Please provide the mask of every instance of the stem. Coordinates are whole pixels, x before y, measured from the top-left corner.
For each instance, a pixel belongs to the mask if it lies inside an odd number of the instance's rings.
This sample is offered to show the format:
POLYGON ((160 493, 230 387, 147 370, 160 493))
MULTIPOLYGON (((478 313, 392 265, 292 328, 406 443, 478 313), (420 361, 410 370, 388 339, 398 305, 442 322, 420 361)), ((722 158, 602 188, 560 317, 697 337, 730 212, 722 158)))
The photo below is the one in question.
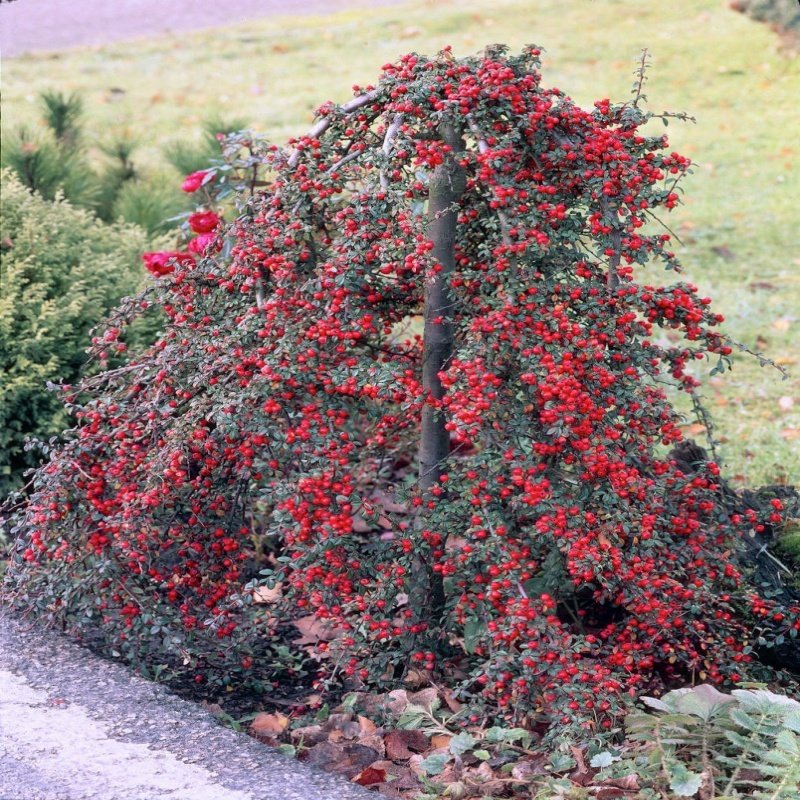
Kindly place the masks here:
MULTIPOLYGON (((377 89, 358 96, 343 104, 318 120, 309 131, 306 136, 311 139, 316 138, 326 131, 330 126, 337 115, 348 114, 365 106, 376 100, 381 95, 381 90, 377 89)), ((296 166, 302 153, 302 149, 297 149, 288 157, 288 165, 292 168, 296 166)))
POLYGON ((381 168, 380 173, 380 181, 381 187, 384 191, 388 189, 389 183, 387 175, 387 164, 392 152, 393 141, 403 122, 403 114, 397 114, 388 128, 385 134, 382 151, 387 161, 381 168))
MULTIPOLYGON (((439 481, 449 456, 450 446, 449 432, 445 428, 446 418, 438 407, 445 392, 438 374, 448 367, 453 352, 453 324, 448 315, 450 306, 449 283, 455 268, 455 246, 457 219, 457 207, 466 186, 466 176, 463 168, 458 165, 457 157, 465 148, 460 133, 452 123, 443 123, 440 132, 442 139, 451 148, 443 163, 436 167, 430 180, 428 206, 428 236, 434 245, 432 253, 438 271, 426 280, 424 295, 424 325, 422 381, 426 402, 422 410, 421 433, 419 451, 419 486, 423 497, 439 481)), ((414 561, 412 587, 408 599, 417 619, 431 621, 440 618, 444 605, 444 589, 441 575, 434 573, 430 564, 419 558, 414 561)))
MULTIPOLYGON (((483 154, 489 151, 489 146, 471 115, 467 114, 467 119, 470 129, 476 138, 479 152, 483 154)), ((502 211, 498 209, 497 213, 500 224, 502 240, 505 245, 510 248, 512 244, 509 232, 510 226, 506 215, 502 211)), ((493 194, 496 198, 496 193, 493 189, 493 194)))
POLYGON ((607 286, 610 291, 614 292, 619 284, 618 269, 621 261, 622 235, 619 223, 619 219, 617 211, 613 208, 607 200, 603 199, 601 202, 603 212, 612 222, 612 231, 610 235, 613 253, 609 260, 609 269, 607 275, 607 286))

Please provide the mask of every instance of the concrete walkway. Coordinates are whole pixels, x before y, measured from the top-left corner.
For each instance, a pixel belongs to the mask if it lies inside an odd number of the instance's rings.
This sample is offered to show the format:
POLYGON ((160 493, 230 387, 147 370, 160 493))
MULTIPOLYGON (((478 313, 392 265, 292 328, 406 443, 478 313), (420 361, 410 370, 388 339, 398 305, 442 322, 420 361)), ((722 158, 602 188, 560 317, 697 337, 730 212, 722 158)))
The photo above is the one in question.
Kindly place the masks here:
POLYGON ((286 758, 244 735, 220 726, 206 710, 130 673, 123 666, 105 661, 52 632, 31 631, 0 612, 0 800, 288 800, 365 800, 375 794, 286 758))
POLYGON ((235 0, 105 0, 16 0, 0 3, 0 51, 5 59, 28 52, 55 51, 78 46, 107 44, 112 42, 236 24, 251 20, 284 15, 305 14, 325 14, 352 8, 361 9, 366 15, 372 7, 393 5, 403 0, 235 0))

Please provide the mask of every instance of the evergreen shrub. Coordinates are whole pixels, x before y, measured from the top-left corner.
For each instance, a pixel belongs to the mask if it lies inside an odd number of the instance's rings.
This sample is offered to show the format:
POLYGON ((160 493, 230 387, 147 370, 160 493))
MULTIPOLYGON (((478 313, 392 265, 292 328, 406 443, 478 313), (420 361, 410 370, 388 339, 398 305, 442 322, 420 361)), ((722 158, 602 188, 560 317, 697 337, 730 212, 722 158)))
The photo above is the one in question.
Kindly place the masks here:
MULTIPOLYGON (((40 462, 38 453, 26 450, 25 441, 30 437, 46 439, 60 434, 70 419, 59 396, 47 388, 47 383, 76 383, 84 365, 91 331, 125 296, 137 294, 146 280, 139 257, 151 242, 142 230, 129 225, 108 225, 62 199, 51 201, 29 191, 9 170, 2 171, 2 219, 0 223, 0 425, 0 497, 21 484, 23 470, 40 462)), ((132 341, 141 343, 146 337, 140 322, 132 341)))

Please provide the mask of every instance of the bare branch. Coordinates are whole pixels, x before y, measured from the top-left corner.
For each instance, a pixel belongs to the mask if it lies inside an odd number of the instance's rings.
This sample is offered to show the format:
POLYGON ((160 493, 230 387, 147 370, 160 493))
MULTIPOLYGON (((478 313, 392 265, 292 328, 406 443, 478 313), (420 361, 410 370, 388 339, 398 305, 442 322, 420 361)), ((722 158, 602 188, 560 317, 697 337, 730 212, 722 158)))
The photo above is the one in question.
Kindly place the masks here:
MULTIPOLYGON (((383 153, 387 160, 391 154, 393 140, 400 128, 403 122, 403 114, 397 114, 386 131, 382 148, 383 153)), ((386 165, 381 166, 380 175, 380 183, 383 190, 388 189, 388 179, 386 173, 386 165)))
POLYGON ((330 174, 334 172, 344 165, 356 159, 364 153, 364 150, 357 150, 346 155, 326 170, 326 174, 330 174))
POLYGON ((618 215, 616 211, 604 197, 601 201, 601 205, 604 215, 613 216, 612 231, 610 235, 613 252, 609 260, 609 270, 607 276, 607 286, 610 291, 614 291, 619 284, 618 271, 621 262, 622 234, 619 224, 618 215))
MULTIPOLYGON (((467 121, 471 131, 475 137, 477 141, 479 151, 482 155, 489 151, 489 146, 471 115, 467 114, 467 121)), ((501 229, 501 236, 504 244, 509 247, 512 245, 510 234, 510 225, 506 216, 503 212, 498 209, 497 213, 501 229)))
POLYGON ((647 48, 644 48, 641 53, 635 73, 637 81, 634 85, 632 92, 634 96, 633 104, 634 108, 638 107, 640 100, 647 99, 643 92, 644 85, 647 79, 647 70, 649 63, 647 60, 649 54, 647 48))
MULTIPOLYGON (((337 114, 348 114, 365 106, 377 99, 381 93, 381 89, 376 89, 352 99, 331 111, 328 115, 319 119, 309 131, 306 136, 313 139, 319 136, 329 128, 337 114)), ((298 147, 290 156, 288 160, 288 165, 292 168, 296 166, 299 160, 302 150, 298 147)))

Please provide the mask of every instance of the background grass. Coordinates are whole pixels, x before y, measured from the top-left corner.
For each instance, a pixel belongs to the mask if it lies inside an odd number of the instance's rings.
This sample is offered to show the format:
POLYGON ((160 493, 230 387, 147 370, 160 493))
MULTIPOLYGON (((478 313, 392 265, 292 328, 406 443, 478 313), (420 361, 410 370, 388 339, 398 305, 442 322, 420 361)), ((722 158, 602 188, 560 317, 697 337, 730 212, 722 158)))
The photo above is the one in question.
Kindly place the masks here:
POLYGON ((723 0, 675 0, 669 3, 646 3, 639 0, 438 0, 320 17, 275 18, 231 28, 59 53, 24 56, 4 62, 3 128, 36 121, 36 93, 44 89, 79 90, 86 97, 87 129, 108 132, 129 129, 142 143, 138 158, 156 168, 164 142, 193 135, 203 119, 213 114, 242 117, 277 143, 306 130, 316 106, 329 99, 341 102, 350 97, 352 83, 364 85, 377 77, 381 65, 407 51, 435 52, 450 43, 458 54, 470 54, 495 41, 517 48, 532 41, 545 47, 545 84, 559 86, 583 104, 602 97, 627 99, 636 55, 647 46, 653 63, 647 91, 653 110, 685 111, 697 118, 697 125, 677 123, 669 128, 673 147, 696 160, 695 174, 685 183, 686 201, 668 220, 683 242, 678 248, 690 278, 715 299, 715 308, 727 316, 727 334, 774 359, 792 373, 788 380, 745 355, 737 355, 733 372, 707 380, 705 394, 717 424, 721 456, 736 482, 800 482, 800 246, 798 157, 800 153, 800 62, 778 53, 778 41, 767 28, 729 10, 723 0))

